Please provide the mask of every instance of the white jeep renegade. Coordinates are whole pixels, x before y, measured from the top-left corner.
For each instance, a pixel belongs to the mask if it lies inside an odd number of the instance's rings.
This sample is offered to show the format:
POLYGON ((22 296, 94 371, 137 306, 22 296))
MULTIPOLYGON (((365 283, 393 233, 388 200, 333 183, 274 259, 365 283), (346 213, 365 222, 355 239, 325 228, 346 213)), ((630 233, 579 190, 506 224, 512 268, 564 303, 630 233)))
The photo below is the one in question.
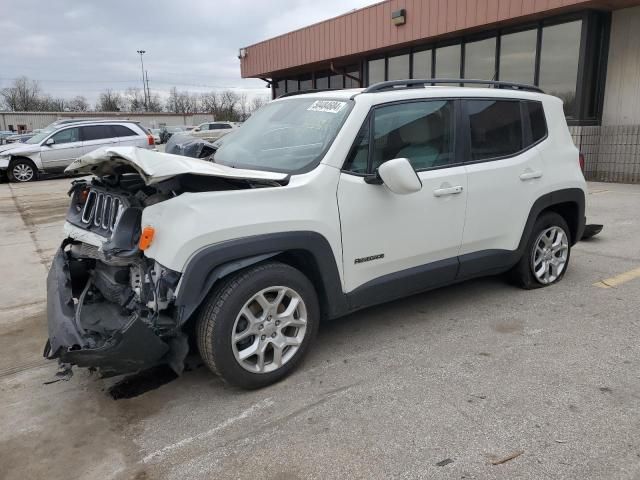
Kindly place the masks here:
POLYGON ((78 159, 68 170, 93 174, 93 179, 74 181, 65 230, 67 236, 54 260, 47 281, 49 337, 44 355, 64 364, 98 368, 107 373, 132 372, 164 362, 181 373, 192 335, 206 365, 228 382, 248 389, 264 386, 284 377, 299 364, 315 337, 320 320, 339 317, 362 308, 480 276, 506 272, 525 289, 558 283, 567 270, 572 245, 581 238, 585 222, 585 183, 559 99, 543 94, 534 87, 494 82, 476 82, 493 88, 430 86, 432 79, 381 83, 365 89, 316 92, 276 99, 254 114, 238 131, 225 139, 209 162, 130 147, 103 148, 78 159))

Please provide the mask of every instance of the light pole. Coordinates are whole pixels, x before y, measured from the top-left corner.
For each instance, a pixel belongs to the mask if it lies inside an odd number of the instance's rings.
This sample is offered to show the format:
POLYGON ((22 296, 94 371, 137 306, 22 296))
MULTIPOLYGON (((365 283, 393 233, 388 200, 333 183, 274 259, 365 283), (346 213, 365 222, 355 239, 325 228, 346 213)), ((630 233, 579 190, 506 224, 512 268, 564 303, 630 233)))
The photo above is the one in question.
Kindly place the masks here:
POLYGON ((143 54, 147 53, 146 52, 145 50, 137 50, 137 52, 140 56, 141 62, 142 80, 143 86, 143 92, 144 98, 145 110, 148 110, 147 100, 147 96, 145 84, 145 77, 143 59, 143 54))

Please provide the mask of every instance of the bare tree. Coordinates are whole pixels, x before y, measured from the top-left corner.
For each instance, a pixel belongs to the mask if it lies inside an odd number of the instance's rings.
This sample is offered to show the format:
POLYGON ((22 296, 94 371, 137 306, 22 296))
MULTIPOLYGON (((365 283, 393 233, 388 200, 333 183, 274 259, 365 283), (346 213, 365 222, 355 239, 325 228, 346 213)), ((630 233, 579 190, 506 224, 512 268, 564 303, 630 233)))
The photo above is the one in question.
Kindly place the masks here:
POLYGON ((29 80, 25 75, 14 80, 13 86, 0 90, 0 95, 7 109, 14 111, 38 111, 40 104, 40 87, 37 81, 29 80))
POLYGON ((67 107, 69 111, 76 112, 85 112, 89 110, 89 105, 87 99, 83 96, 79 95, 67 102, 67 107))
POLYGON ((44 95, 39 98, 37 104, 36 111, 61 112, 67 110, 67 101, 62 98, 55 98, 49 95, 44 95))
POLYGON ((125 103, 119 92, 115 92, 109 88, 100 94, 98 102, 96 105, 96 111, 108 112, 112 112, 119 111, 123 110, 124 104, 125 103))
POLYGON ((198 96, 185 91, 182 92, 178 91, 176 87, 172 87, 169 93, 169 97, 166 103, 166 110, 173 113, 184 114, 190 114, 198 111, 198 96))
POLYGON ((250 102, 248 110, 249 112, 249 116, 262 107, 268 103, 269 101, 267 96, 257 96, 252 98, 250 102))
POLYGON ((146 110, 145 101, 144 95, 139 88, 128 88, 125 92, 123 96, 123 106, 125 110, 132 112, 143 112, 146 110))
POLYGON ((156 93, 149 95, 147 110, 150 112, 162 112, 163 110, 163 105, 160 96, 156 93))

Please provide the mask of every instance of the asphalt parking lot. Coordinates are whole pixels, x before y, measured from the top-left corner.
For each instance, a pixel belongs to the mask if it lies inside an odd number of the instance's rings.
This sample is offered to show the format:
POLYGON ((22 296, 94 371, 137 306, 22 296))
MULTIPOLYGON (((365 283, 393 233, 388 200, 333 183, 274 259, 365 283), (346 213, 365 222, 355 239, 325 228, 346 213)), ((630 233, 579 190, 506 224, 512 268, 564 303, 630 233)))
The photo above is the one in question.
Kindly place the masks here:
POLYGON ((640 473, 640 277, 622 274, 640 268, 640 186, 591 183, 588 204, 589 221, 606 224, 603 234, 573 249, 570 269, 559 286, 533 291, 521 291, 496 278, 477 280, 366 310, 321 327, 319 339, 303 366, 285 381, 263 390, 247 392, 228 387, 196 363, 184 376, 133 397, 114 400, 108 390, 121 379, 103 379, 79 369, 70 381, 55 381, 56 365, 41 358, 45 338, 44 283, 48 265, 62 237, 69 179, 55 179, 24 185, 0 184, 2 283, 0 295, 0 469, 3 479, 183 479, 192 478, 225 479, 433 478, 456 479, 638 479, 640 473))

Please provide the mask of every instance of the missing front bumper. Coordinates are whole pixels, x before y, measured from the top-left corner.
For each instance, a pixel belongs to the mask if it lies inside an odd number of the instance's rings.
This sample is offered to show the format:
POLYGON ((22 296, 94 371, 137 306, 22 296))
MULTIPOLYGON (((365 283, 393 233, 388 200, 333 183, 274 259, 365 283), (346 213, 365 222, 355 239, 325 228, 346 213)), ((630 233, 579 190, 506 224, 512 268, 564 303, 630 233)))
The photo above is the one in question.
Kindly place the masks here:
POLYGON ((56 254, 47 278, 47 313, 49 338, 45 350, 45 358, 58 359, 62 362, 83 367, 97 368, 104 372, 115 374, 135 372, 165 362, 170 347, 135 313, 122 322, 122 326, 106 335, 86 330, 76 322, 76 306, 73 299, 71 271, 63 245, 56 254))

